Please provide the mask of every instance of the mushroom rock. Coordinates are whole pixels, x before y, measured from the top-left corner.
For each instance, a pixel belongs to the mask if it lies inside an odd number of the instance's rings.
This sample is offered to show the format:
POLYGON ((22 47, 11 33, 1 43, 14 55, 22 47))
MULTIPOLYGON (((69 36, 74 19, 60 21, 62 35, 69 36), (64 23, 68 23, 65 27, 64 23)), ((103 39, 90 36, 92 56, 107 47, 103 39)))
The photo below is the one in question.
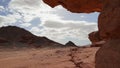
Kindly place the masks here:
POLYGON ((102 40, 99 34, 99 31, 93 31, 95 32, 91 32, 89 35, 89 40, 92 42, 91 47, 100 47, 104 45, 105 41, 103 38, 102 40))
POLYGON ((103 5, 101 0, 42 0, 50 6, 53 7, 60 5, 61 5, 68 10, 72 12, 79 13, 85 13, 96 12, 94 11, 99 12, 103 9, 102 8, 103 5))
POLYGON ((100 48, 96 54, 95 60, 96 64, 95 68, 120 68, 120 57, 119 59, 120 55, 120 0, 45 0, 43 1, 52 7, 54 7, 58 5, 62 5, 65 8, 72 12, 81 13, 86 13, 93 12, 97 11, 101 13, 100 14, 98 20, 98 26, 100 39, 102 39, 106 40, 106 43, 100 48))
POLYGON ((101 41, 99 34, 99 32, 97 31, 93 31, 95 32, 91 32, 89 35, 89 38, 92 43, 93 44, 97 42, 101 41))

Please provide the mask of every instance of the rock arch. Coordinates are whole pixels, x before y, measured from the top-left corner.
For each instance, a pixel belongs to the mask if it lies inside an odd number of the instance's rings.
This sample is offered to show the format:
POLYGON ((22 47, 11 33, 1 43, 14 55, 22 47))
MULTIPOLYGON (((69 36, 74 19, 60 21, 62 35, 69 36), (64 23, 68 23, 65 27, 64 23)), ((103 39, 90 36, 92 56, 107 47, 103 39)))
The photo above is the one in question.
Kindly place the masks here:
POLYGON ((58 5, 61 5, 69 11, 77 13, 87 13, 96 12, 100 12, 100 14, 98 20, 98 26, 99 32, 98 30, 100 40, 104 40, 107 42, 104 44, 105 45, 101 47, 96 54, 96 68, 120 68, 120 58, 119 60, 120 54, 120 0, 42 0, 46 3, 52 7, 54 7, 58 5))

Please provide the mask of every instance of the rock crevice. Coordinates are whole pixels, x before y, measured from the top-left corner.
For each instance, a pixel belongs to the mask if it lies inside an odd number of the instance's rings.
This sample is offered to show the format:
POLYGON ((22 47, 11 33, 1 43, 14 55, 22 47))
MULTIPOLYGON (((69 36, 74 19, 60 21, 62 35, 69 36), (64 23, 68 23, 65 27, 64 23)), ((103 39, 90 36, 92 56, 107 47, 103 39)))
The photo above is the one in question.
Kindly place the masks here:
POLYGON ((75 57, 75 55, 74 55, 77 50, 78 52, 78 48, 73 48, 75 49, 70 49, 70 53, 69 56, 71 57, 70 60, 75 66, 75 68, 82 68, 80 64, 84 63, 82 61, 76 62, 75 57))

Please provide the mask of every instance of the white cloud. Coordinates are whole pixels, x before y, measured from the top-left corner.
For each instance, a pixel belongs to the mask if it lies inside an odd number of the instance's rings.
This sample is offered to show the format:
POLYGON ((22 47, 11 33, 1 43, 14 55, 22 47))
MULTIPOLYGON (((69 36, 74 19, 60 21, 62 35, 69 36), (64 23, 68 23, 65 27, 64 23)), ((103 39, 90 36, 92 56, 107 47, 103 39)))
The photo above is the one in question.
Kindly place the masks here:
POLYGON ((17 18, 18 20, 20 16, 17 14, 10 15, 12 14, 5 16, 0 16, 0 27, 3 26, 11 25, 12 24, 16 22, 17 20, 17 18))
POLYGON ((14 11, 16 11, 22 14, 23 17, 25 22, 29 22, 30 21, 34 18, 36 17, 40 17, 42 22, 43 21, 50 19, 60 19, 61 17, 56 14, 52 13, 55 12, 55 9, 53 9, 45 4, 44 4, 42 0, 31 0, 33 1, 29 0, 12 0, 9 5, 9 8, 14 11))
POLYGON ((4 10, 4 7, 2 6, 0 6, 0 11, 4 10))
POLYGON ((32 27, 30 30, 33 34, 39 36, 41 31, 39 27, 35 26, 37 27, 32 27))
POLYGON ((46 36, 51 39, 55 41, 63 43, 63 44, 70 40, 74 41, 75 43, 79 45, 80 44, 82 45, 85 44, 83 45, 88 44, 91 43, 87 41, 89 41, 88 38, 88 34, 93 31, 96 31, 97 29, 97 23, 91 22, 87 23, 89 22, 83 21, 61 21, 63 20, 59 21, 61 20, 57 21, 53 20, 54 21, 50 20, 47 20, 49 21, 45 21, 43 24, 43 28, 42 29, 35 27, 31 29, 31 32, 35 33, 37 35, 42 36, 46 36), (78 41, 79 39, 79 43, 78 41), (86 44, 85 42, 86 40, 86 44))
POLYGON ((60 28, 64 28, 66 24, 62 22, 53 20, 47 20, 49 21, 45 21, 43 25, 46 27, 51 28, 57 28, 55 29, 60 28))
POLYGON ((20 25, 20 26, 25 27, 30 27, 32 25, 29 23, 23 23, 21 24, 20 25))
MULTIPOLYGON (((88 26, 93 26, 91 25, 96 26, 96 23, 94 22, 80 21, 72 21, 58 20, 48 20, 44 22, 43 25, 48 28, 67 28, 74 29, 78 29, 82 27, 83 29, 87 28, 88 26)), ((90 28, 92 27, 89 27, 90 28)))
POLYGON ((30 0, 13 0, 10 2, 9 7, 14 13, 19 13, 22 16, 22 20, 27 23, 30 22, 33 18, 37 17, 34 15, 38 13, 36 10, 37 10, 37 8, 39 8, 40 2, 39 0, 33 0, 33 1, 30 0), (34 1, 34 2, 33 2, 34 1), (38 5, 39 4, 39 5, 38 5))
POLYGON ((10 7, 14 7, 14 9, 19 9, 17 10, 23 9, 21 10, 25 9, 23 10, 29 10, 34 9, 40 7, 41 1, 42 0, 31 0, 33 1, 29 0, 12 0, 10 3, 10 7))

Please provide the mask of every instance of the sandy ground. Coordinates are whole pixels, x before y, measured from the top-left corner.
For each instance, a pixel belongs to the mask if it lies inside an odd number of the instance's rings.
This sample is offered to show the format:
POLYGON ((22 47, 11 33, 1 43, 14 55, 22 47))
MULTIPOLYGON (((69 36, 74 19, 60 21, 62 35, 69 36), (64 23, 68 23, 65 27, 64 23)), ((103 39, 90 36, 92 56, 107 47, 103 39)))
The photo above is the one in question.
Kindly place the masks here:
POLYGON ((96 51, 100 48, 94 48, 96 47, 90 48, 72 48, 68 47, 70 48, 61 48, 51 49, 47 48, 41 49, 30 49, 14 50, 0 50, 0 68, 94 68, 94 58, 96 51))

